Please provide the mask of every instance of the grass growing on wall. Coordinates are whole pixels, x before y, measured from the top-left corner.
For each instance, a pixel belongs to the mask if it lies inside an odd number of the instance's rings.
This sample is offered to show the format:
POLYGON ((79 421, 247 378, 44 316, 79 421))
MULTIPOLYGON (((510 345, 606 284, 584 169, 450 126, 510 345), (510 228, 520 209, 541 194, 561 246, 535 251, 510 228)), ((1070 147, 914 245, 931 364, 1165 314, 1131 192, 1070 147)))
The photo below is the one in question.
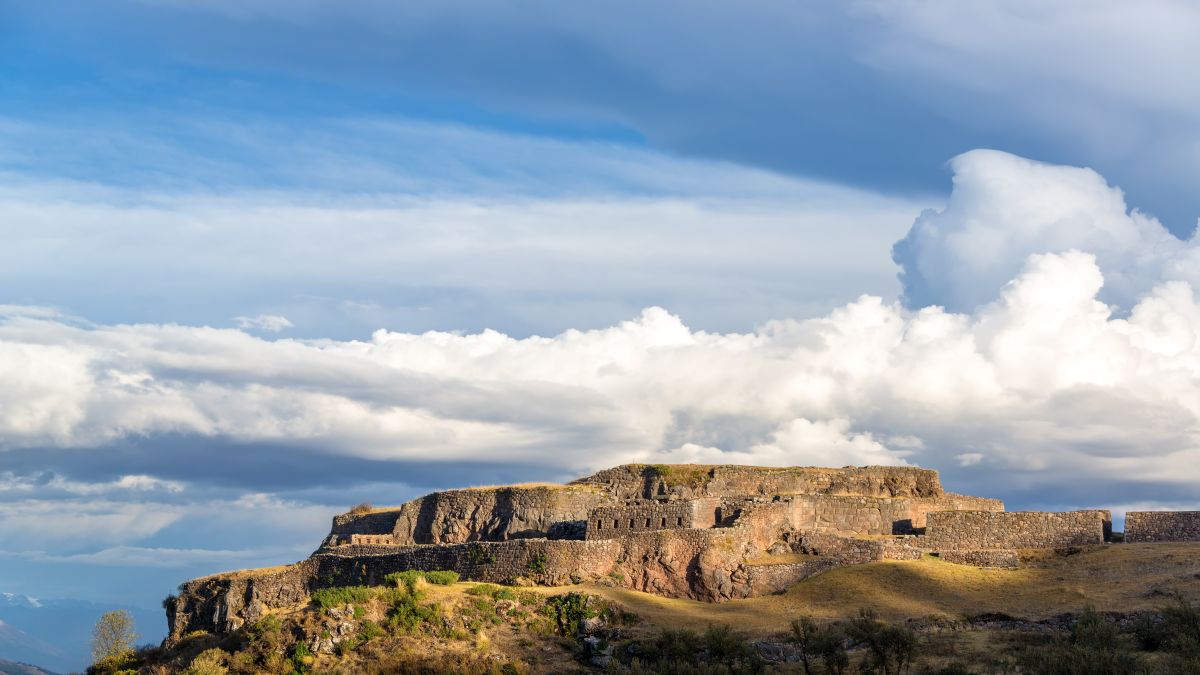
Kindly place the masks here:
POLYGON ((713 468, 702 465, 675 465, 657 464, 645 467, 644 475, 663 478, 669 486, 681 485, 695 490, 708 484, 713 479, 713 468))

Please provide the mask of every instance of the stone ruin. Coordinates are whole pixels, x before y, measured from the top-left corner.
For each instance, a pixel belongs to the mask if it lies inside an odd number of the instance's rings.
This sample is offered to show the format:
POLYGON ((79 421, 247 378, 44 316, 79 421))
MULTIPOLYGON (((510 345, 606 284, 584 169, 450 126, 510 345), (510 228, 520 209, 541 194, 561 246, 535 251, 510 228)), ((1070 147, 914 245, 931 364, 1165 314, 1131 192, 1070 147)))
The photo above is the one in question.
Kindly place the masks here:
MULTIPOLYGON (((839 566, 936 555, 952 563, 1013 568, 1020 549, 1053 549, 1102 544, 1112 537, 1109 511, 1007 512, 999 500, 945 492, 936 471, 911 467, 779 468, 720 465, 623 465, 569 483, 453 490, 433 493, 395 508, 335 516, 330 533, 309 559, 285 568, 220 575, 188 582, 168 608, 171 639, 192 630, 229 631, 262 615, 267 609, 302 602, 314 589, 330 586, 383 584, 388 573, 411 569, 449 569, 472 581, 557 585, 593 581, 674 597, 716 602, 781 592, 790 585, 839 566)), ((1150 513, 1129 513, 1128 541, 1200 540, 1200 512, 1150 513)))

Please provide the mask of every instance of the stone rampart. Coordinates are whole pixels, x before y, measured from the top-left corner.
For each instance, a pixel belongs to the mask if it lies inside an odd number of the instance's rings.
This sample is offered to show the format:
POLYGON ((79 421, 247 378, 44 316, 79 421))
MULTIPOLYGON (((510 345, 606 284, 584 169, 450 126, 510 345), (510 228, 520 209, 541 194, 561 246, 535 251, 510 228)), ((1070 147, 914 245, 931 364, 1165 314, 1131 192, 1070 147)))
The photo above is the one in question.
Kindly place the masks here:
POLYGON ((435 493, 406 503, 399 510, 392 529, 374 533, 393 532, 398 544, 446 544, 555 536, 555 528, 565 523, 584 523, 591 509, 614 501, 611 497, 588 486, 539 486, 526 488, 521 487, 455 490, 435 493))
POLYGON ((671 495, 687 497, 700 496, 733 497, 766 496, 792 494, 816 494, 935 498, 943 493, 937 471, 912 467, 889 467, 879 466, 832 468, 814 467, 761 467, 730 465, 671 465, 665 466, 632 464, 614 467, 574 481, 572 485, 591 485, 607 491, 619 500, 646 499, 671 495))
POLYGON ((1136 511, 1126 513, 1124 538, 1126 542, 1193 541, 1200 541, 1200 511, 1136 511))
POLYGON ((1059 548, 1103 543, 1111 530, 1111 517, 1108 511, 1087 510, 1070 512, 1006 512, 950 511, 934 512, 927 515, 926 534, 920 538, 919 546, 938 551, 958 550, 1059 548))
POLYGON ((387 573, 408 570, 455 570, 465 580, 505 583, 521 577, 546 585, 566 585, 574 580, 600 578, 611 570, 622 547, 613 541, 521 539, 502 542, 479 542, 447 545, 383 546, 346 546, 319 551, 313 559, 317 561, 321 586, 384 584, 387 573))

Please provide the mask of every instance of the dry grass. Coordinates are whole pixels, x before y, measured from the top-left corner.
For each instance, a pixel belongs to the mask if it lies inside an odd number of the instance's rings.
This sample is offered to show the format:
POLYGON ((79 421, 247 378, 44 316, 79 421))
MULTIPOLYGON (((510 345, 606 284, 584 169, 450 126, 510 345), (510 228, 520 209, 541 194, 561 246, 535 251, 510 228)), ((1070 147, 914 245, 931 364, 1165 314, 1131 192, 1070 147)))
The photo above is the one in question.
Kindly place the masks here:
MULTIPOLYGON (((793 618, 802 614, 829 620, 850 618, 862 607, 872 607, 884 618, 893 620, 934 616, 959 619, 984 613, 1002 613, 1021 618, 1040 619, 1067 612, 1077 612, 1090 605, 1101 611, 1127 611, 1160 607, 1172 592, 1200 601, 1200 543, 1162 544, 1127 544, 1098 547, 1068 556, 1037 556, 1018 570, 985 569, 953 564, 929 557, 915 561, 887 561, 836 569, 798 584, 783 594, 714 604, 667 598, 634 591, 587 584, 582 589, 618 603, 642 617, 647 624, 703 630, 708 623, 726 623, 757 635, 785 632, 793 618)), ((539 589, 539 593, 558 593, 563 589, 539 589)))

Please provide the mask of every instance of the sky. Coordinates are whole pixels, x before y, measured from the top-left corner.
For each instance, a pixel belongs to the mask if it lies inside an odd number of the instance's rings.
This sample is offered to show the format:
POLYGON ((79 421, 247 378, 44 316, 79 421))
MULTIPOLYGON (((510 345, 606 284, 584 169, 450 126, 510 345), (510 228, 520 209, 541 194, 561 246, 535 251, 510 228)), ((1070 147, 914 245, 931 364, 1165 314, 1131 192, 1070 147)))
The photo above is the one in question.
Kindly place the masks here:
POLYGON ((609 2, 335 2, 331 0, 0 0, 0 592, 154 607, 182 580, 220 570, 295 562, 316 548, 333 515, 360 501, 392 505, 438 488, 573 477, 625 461, 791 465, 908 464, 937 468, 951 490, 1000 498, 1014 509, 1200 508, 1200 248, 1192 238, 1200 208, 1200 88, 1194 87, 1200 9, 1185 2, 609 2))

